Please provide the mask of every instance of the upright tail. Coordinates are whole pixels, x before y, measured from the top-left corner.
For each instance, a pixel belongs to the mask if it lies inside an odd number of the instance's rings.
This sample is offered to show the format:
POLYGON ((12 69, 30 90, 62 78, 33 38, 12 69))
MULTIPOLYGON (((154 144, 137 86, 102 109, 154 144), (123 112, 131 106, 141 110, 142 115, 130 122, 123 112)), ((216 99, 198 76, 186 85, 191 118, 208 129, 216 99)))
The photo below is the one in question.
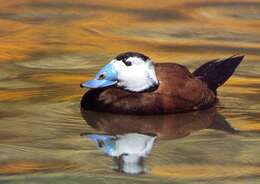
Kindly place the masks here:
POLYGON ((213 60, 208 62, 204 64, 198 68, 193 72, 193 75, 197 77, 206 83, 207 83, 208 87, 216 93, 217 88, 223 84, 227 81, 229 77, 233 74, 235 70, 242 60, 243 60, 244 56, 233 56, 223 60, 213 60))

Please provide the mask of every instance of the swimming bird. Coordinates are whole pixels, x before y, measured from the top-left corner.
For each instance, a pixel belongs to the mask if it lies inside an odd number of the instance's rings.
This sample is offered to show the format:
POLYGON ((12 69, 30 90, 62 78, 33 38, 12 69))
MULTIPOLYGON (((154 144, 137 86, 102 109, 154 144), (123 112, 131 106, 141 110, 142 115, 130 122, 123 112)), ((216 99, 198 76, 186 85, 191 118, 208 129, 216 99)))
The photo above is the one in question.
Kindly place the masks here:
POLYGON ((242 60, 244 56, 234 56, 221 60, 215 59, 204 64, 191 73, 185 66, 175 63, 155 63, 146 55, 136 52, 126 52, 118 55, 108 64, 103 67, 96 75, 95 79, 81 83, 81 87, 90 88, 85 95, 84 104, 80 104, 87 110, 124 114, 148 115, 163 114, 168 114, 191 111, 209 108, 217 102, 217 88, 224 84, 233 73, 242 60))

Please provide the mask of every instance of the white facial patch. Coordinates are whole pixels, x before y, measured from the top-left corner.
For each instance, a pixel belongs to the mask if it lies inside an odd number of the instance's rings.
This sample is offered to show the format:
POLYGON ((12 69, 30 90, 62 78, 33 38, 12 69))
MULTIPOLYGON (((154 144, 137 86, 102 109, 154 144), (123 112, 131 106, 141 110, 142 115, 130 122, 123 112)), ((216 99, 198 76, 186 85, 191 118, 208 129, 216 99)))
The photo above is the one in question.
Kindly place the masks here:
POLYGON ((120 61, 115 59, 111 61, 111 64, 113 64, 115 68, 118 73, 118 82, 117 84, 118 86, 130 91, 137 92, 143 91, 157 85, 159 83, 156 76, 153 64, 151 60, 147 60, 145 61, 143 60, 139 57, 130 57, 124 62, 127 62, 127 66, 123 61, 120 61))

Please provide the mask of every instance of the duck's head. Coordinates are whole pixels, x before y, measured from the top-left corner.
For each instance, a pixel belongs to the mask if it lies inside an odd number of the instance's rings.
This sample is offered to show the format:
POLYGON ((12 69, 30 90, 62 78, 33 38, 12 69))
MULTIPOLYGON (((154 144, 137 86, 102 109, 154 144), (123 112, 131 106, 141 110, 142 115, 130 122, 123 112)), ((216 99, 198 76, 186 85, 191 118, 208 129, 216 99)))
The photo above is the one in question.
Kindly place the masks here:
POLYGON ((129 91, 136 92, 141 92, 156 88, 159 84, 158 80, 156 76, 154 67, 153 63, 150 58, 140 53, 134 52, 128 52, 120 54, 116 57, 108 64, 103 67, 96 75, 95 79, 81 83, 81 87, 94 88, 103 88, 111 86, 115 86, 129 91))

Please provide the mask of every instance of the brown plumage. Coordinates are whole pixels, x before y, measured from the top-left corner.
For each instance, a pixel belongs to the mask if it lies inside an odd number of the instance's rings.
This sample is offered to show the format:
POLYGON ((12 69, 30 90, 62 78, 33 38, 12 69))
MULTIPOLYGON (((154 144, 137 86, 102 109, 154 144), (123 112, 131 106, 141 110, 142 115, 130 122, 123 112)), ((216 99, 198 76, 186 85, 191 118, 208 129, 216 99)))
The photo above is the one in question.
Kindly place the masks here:
POLYGON ((82 105, 85 109, 90 110, 123 114, 136 114, 140 115, 157 114, 170 114, 180 112, 185 112, 195 110, 208 108, 215 104, 216 100, 216 88, 224 83, 233 73, 236 68, 243 58, 243 56, 238 56, 219 61, 214 60, 207 63, 198 68, 197 70, 192 73, 184 66, 173 63, 167 63, 155 64, 155 72, 160 84, 158 88, 152 91, 142 92, 139 93, 131 92, 118 88, 114 87, 99 89, 91 89, 85 94, 82 100, 82 105))

